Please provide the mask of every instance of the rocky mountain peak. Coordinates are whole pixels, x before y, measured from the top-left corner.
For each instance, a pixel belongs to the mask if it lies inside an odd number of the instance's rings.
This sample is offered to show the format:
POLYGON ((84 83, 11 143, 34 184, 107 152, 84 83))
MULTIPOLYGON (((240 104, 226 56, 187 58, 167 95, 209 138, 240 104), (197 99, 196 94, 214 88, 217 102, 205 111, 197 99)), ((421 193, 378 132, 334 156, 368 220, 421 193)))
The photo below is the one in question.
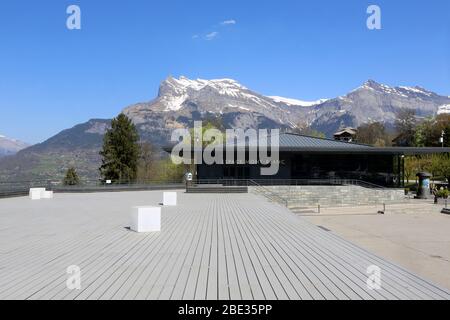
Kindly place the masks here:
POLYGON ((248 90, 246 88, 236 81, 232 79, 217 79, 209 80, 199 79, 193 80, 183 76, 180 76, 178 79, 170 76, 161 83, 160 90, 160 97, 169 93, 184 94, 190 91, 199 91, 205 89, 206 87, 210 87, 226 95, 226 90, 248 90))
POLYGON ((381 84, 374 80, 370 79, 366 81, 365 81, 362 86, 362 88, 371 88, 375 89, 380 88, 381 84))
POLYGON ((242 92, 248 91, 248 89, 233 79, 218 79, 210 80, 198 79, 194 80, 181 76, 178 79, 170 76, 161 83, 157 99, 158 99, 162 106, 165 106, 164 111, 177 111, 181 109, 188 98, 193 98, 200 95, 237 97, 241 95, 242 97, 242 92))
POLYGON ((362 90, 363 91, 370 91, 377 92, 383 94, 390 94, 395 93, 395 88, 389 86, 378 82, 374 80, 370 79, 363 83, 363 85, 355 90, 354 91, 362 90))
POLYGON ((27 143, 20 141, 16 139, 9 138, 5 136, 0 134, 0 157, 8 155, 12 155, 15 154, 21 150, 26 148, 31 145, 27 143))

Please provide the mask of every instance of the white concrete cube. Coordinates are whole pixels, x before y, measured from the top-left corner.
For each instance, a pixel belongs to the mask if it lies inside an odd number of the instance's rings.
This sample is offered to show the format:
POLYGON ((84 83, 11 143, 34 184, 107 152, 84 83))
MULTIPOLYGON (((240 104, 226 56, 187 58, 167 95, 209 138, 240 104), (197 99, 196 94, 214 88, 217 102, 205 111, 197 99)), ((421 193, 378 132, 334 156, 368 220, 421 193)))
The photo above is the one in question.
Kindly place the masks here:
POLYGON ((176 206, 177 204, 177 193, 175 192, 164 192, 163 195, 163 205, 166 206, 176 206))
POLYGON ((30 188, 29 192, 29 196, 31 200, 40 200, 42 196, 42 193, 45 192, 45 188, 30 188))
POLYGON ((41 198, 44 199, 53 199, 53 191, 43 191, 41 194, 41 198))
POLYGON ((149 232, 157 232, 161 231, 161 207, 141 206, 132 208, 131 220, 131 224, 130 229, 136 232, 142 233, 149 232))

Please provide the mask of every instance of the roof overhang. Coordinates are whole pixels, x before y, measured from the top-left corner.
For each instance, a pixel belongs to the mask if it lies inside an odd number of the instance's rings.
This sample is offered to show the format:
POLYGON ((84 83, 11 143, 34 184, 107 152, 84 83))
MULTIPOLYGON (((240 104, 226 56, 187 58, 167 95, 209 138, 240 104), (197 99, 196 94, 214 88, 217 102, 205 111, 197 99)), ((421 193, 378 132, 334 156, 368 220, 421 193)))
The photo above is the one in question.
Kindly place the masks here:
MULTIPOLYGON (((361 146, 348 147, 341 147, 343 148, 335 147, 278 147, 279 152, 307 153, 310 154, 372 154, 397 155, 413 155, 436 154, 450 153, 450 148, 420 147, 371 147, 361 146)), ((215 152, 233 152, 244 151, 248 152, 250 151, 257 152, 259 148, 253 147, 236 147, 232 148, 220 147, 216 147, 215 152)), ((162 149, 168 153, 172 152, 173 146, 167 146, 162 149)), ((195 148, 191 152, 203 152, 205 149, 195 148)), ((269 146, 268 151, 272 150, 269 146)))
POLYGON ((288 147, 284 148, 280 148, 280 152, 287 152, 310 153, 325 153, 330 154, 334 153, 347 154, 370 154, 405 155, 416 155, 433 154, 437 154, 450 153, 450 148, 427 148, 405 147, 387 147, 357 148, 359 147, 351 148, 335 148, 337 147, 329 148, 301 148, 293 147, 291 148, 288 147))

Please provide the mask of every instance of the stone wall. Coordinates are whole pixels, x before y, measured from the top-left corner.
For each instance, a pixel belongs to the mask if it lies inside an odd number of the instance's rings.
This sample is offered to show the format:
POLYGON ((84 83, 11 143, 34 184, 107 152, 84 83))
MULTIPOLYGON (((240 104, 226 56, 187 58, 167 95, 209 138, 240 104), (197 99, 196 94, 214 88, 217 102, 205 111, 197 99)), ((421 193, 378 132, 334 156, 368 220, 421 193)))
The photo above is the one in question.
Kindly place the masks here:
POLYGON ((334 206, 373 205, 396 202, 401 202, 405 201, 404 189, 378 189, 366 188, 358 186, 269 186, 262 188, 254 187, 250 188, 250 192, 263 195, 273 199, 273 193, 285 200, 289 208, 321 206, 334 206))

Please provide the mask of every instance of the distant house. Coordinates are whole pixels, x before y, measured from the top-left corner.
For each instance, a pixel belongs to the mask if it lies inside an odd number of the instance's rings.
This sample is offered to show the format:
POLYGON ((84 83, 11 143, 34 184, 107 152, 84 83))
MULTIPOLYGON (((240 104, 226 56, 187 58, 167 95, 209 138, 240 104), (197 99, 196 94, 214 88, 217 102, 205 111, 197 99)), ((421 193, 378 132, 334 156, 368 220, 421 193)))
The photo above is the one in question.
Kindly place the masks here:
POLYGON ((357 130, 353 128, 349 127, 348 127, 339 131, 334 134, 334 140, 338 141, 349 142, 356 142, 356 138, 357 130))

